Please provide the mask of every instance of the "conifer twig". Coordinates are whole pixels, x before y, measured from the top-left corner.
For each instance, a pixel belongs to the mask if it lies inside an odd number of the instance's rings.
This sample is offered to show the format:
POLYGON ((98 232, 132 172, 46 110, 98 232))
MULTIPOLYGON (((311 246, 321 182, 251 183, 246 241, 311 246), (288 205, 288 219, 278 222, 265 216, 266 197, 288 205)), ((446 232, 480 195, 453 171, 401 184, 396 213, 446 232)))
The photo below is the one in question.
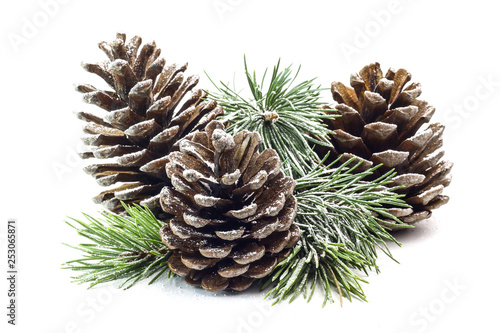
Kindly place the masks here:
POLYGON ((280 71, 280 61, 274 66, 270 79, 266 81, 267 68, 260 80, 254 71, 250 74, 245 57, 244 64, 245 74, 250 92, 250 97, 246 98, 235 89, 222 82, 218 85, 209 77, 218 92, 208 92, 209 98, 214 99, 224 108, 223 120, 228 123, 228 131, 234 134, 242 130, 256 131, 260 134, 263 141, 263 148, 271 148, 275 149, 283 162, 283 170, 288 175, 296 177, 305 176, 311 167, 311 162, 320 160, 312 148, 313 145, 331 146, 327 137, 332 133, 322 121, 321 119, 338 117, 334 115, 327 115, 317 108, 326 103, 320 102, 320 93, 323 89, 314 86, 314 79, 308 80, 295 84, 300 68, 300 66, 294 75, 291 65, 280 71))
POLYGON ((72 218, 73 224, 66 222, 71 226, 76 229, 79 234, 92 242, 84 243, 77 246, 66 245, 84 253, 81 259, 71 260, 63 264, 63 268, 77 271, 82 273, 72 278, 78 283, 90 283, 89 288, 101 283, 124 279, 120 287, 129 288, 142 279, 151 278, 150 283, 154 283, 162 274, 172 275, 166 262, 171 253, 161 241, 158 231, 164 223, 156 219, 149 209, 137 205, 133 207, 122 203, 129 216, 123 216, 105 212, 101 212, 102 218, 97 219, 85 214, 86 222, 72 218))
POLYGON ((365 281, 360 277, 360 273, 367 274, 372 270, 379 271, 376 262, 378 248, 394 260, 386 245, 387 241, 400 245, 382 224, 382 220, 371 213, 376 213, 393 220, 394 224, 405 226, 401 221, 387 213, 385 206, 408 207, 394 191, 398 187, 388 188, 395 171, 388 173, 376 180, 369 182, 362 180, 374 172, 377 166, 362 173, 351 173, 357 166, 349 167, 354 160, 350 160, 338 168, 332 169, 328 166, 319 166, 305 177, 297 179, 295 194, 298 201, 298 212, 295 222, 302 231, 301 239, 290 256, 279 264, 271 276, 263 283, 263 287, 272 286, 267 295, 280 302, 289 297, 291 302, 300 294, 313 296, 318 281, 325 294, 324 304, 333 301, 333 288, 338 289, 340 297, 345 296, 350 300, 355 296, 362 299, 366 299, 360 283, 365 281))

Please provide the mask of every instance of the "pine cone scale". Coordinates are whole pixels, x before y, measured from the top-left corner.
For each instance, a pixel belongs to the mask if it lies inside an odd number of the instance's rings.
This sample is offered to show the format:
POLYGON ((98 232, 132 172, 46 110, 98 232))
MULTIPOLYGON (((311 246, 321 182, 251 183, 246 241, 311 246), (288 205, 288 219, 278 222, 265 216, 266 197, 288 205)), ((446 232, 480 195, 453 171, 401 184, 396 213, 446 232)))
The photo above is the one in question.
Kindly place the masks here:
POLYGON ((225 278, 232 278, 243 275, 244 274, 249 270, 250 266, 249 264, 245 265, 234 263, 232 264, 226 265, 227 266, 221 265, 221 266, 217 271, 219 275, 225 278))

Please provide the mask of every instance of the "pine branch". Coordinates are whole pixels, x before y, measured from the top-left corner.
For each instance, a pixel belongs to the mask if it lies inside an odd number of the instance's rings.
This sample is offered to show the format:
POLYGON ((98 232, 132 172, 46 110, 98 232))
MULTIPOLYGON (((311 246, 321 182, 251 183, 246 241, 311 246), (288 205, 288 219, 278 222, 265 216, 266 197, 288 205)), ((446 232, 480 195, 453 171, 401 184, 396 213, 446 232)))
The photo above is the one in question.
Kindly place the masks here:
POLYGON ((319 162, 320 159, 312 149, 313 145, 331 146, 327 137, 331 132, 321 119, 337 117, 332 115, 327 115, 317 108, 325 104, 320 101, 320 93, 323 89, 314 86, 314 79, 304 81, 294 86, 294 83, 300 71, 300 66, 294 76, 290 65, 280 72, 280 60, 274 68, 270 80, 266 82, 267 68, 260 80, 258 80, 255 72, 249 73, 245 57, 244 62, 245 73, 251 95, 244 98, 237 90, 221 82, 219 86, 209 77, 216 88, 216 93, 208 92, 208 97, 215 100, 225 109, 223 118, 228 124, 228 131, 234 134, 244 129, 250 131, 256 131, 261 135, 264 148, 274 148, 283 162, 283 169, 286 174, 296 177, 304 177, 314 165, 313 161, 319 162), (267 85, 267 90, 263 87, 267 85))
POLYGON ((168 277, 172 274, 168 267, 167 262, 170 253, 161 241, 158 231, 164 223, 156 219, 149 209, 137 205, 129 207, 122 203, 129 216, 122 216, 110 213, 102 212, 102 219, 96 219, 84 213, 87 222, 71 218, 74 224, 65 222, 76 229, 79 234, 91 241, 77 246, 66 245, 84 253, 81 259, 72 260, 63 264, 63 268, 82 273, 72 278, 78 283, 90 283, 89 288, 101 283, 124 279, 120 287, 129 288, 142 279, 151 278, 150 285, 165 273, 168 277))
POLYGON ((298 200, 298 213, 295 223, 302 229, 302 237, 291 255, 284 261, 279 263, 271 277, 264 280, 263 287, 273 286, 268 295, 278 302, 288 298, 292 300, 301 294, 312 296, 318 284, 325 291, 325 303, 333 300, 333 291, 349 299, 353 296, 365 299, 360 283, 365 281, 358 276, 360 272, 367 274, 372 270, 379 271, 376 264, 378 248, 392 258, 385 242, 397 242, 383 225, 391 224, 406 225, 386 212, 386 207, 408 207, 395 192, 396 188, 387 187, 395 173, 391 172, 374 181, 364 181, 368 175, 374 174, 376 167, 361 173, 353 173, 354 168, 352 160, 335 169, 330 166, 322 166, 328 157, 320 159, 312 149, 315 144, 327 145, 330 132, 323 123, 322 119, 335 117, 326 115, 317 108, 324 103, 319 102, 320 88, 313 88, 313 80, 306 81, 293 87, 292 70, 288 67, 280 72, 279 63, 275 66, 267 91, 263 91, 266 70, 259 85, 255 72, 249 73, 245 58, 245 72, 251 95, 246 98, 222 82, 219 87, 211 80, 218 92, 208 95, 224 107, 229 131, 236 132, 243 130, 258 131, 263 140, 263 148, 274 148, 284 162, 282 166, 285 173, 293 176, 297 183, 295 193, 298 200))
POLYGON ((324 305, 328 302, 333 302, 333 291, 340 293, 340 300, 344 295, 350 300, 354 296, 364 300, 365 298, 360 282, 366 282, 359 276, 360 272, 366 274, 373 269, 378 272, 376 261, 378 248, 392 258, 386 244, 387 240, 400 245, 381 223, 382 219, 373 216, 372 212, 393 220, 395 224, 406 225, 386 212, 385 206, 408 207, 394 191, 397 187, 391 188, 387 187, 395 173, 391 171, 373 182, 362 181, 365 177, 373 173, 376 167, 359 174, 352 173, 355 167, 349 168, 353 159, 337 169, 331 169, 327 166, 319 166, 306 176, 296 180, 295 195, 298 201, 298 213, 295 222, 302 231, 301 239, 290 256, 279 264, 273 273, 263 284, 264 288, 272 284, 272 289, 266 294, 279 302, 288 298, 292 301, 301 294, 310 299, 319 283, 325 294, 324 305))

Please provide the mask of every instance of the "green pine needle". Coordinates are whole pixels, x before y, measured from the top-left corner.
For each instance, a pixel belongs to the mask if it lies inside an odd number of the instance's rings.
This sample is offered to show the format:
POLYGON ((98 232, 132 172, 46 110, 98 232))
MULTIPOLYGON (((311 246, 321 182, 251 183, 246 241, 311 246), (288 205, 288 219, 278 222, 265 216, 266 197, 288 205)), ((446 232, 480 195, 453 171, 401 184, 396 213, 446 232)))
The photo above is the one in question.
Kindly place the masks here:
POLYGON ((76 246, 66 245, 84 253, 81 259, 71 260, 63 264, 63 268, 81 272, 72 279, 78 283, 90 283, 89 288, 99 284, 116 280, 123 279, 123 283, 119 286, 128 289, 142 279, 151 278, 151 284, 164 274, 168 276, 172 275, 167 264, 170 253, 162 242, 158 230, 163 226, 163 222, 157 220, 149 209, 137 205, 129 207, 122 203, 130 216, 122 216, 105 212, 101 213, 102 219, 96 219, 84 213, 87 222, 71 218, 73 224, 65 222, 76 229, 79 234, 91 241, 91 243, 80 244, 76 246))
POLYGON ((270 80, 266 82, 267 68, 260 80, 258 80, 255 71, 250 73, 247 66, 246 58, 244 58, 245 73, 251 95, 247 98, 222 82, 218 85, 209 77, 211 81, 217 89, 217 93, 208 92, 208 96, 218 102, 224 109, 223 120, 227 122, 229 132, 234 134, 242 130, 255 131, 261 135, 264 148, 274 148, 283 162, 283 169, 286 174, 298 177, 305 176, 312 167, 314 159, 317 163, 320 159, 312 149, 313 145, 330 146, 328 135, 332 133, 321 119, 337 117, 323 113, 318 107, 325 104, 320 101, 320 93, 323 89, 314 86, 314 79, 304 81, 294 85, 296 79, 300 71, 300 66, 294 76, 290 65, 280 72, 280 60, 274 68, 270 80))
POLYGON ((298 212, 295 222, 302 231, 302 236, 290 256, 278 264, 273 274, 264 280, 263 289, 272 284, 271 290, 266 294, 279 302, 288 298, 292 301, 301 294, 310 300, 319 282, 325 296, 324 303, 333 302, 334 290, 339 293, 342 302, 342 295, 351 300, 353 296, 366 300, 360 282, 366 282, 359 276, 360 272, 366 274, 373 269, 378 272, 376 261, 378 248, 392 258, 385 241, 398 243, 385 227, 381 226, 382 219, 373 216, 371 211, 393 220, 393 224, 407 226, 386 212, 385 205, 400 207, 408 207, 395 192, 396 188, 385 187, 390 183, 395 171, 390 172, 372 182, 362 181, 365 177, 372 174, 377 167, 358 174, 352 172, 355 167, 347 168, 353 163, 353 159, 336 169, 331 169, 327 166, 319 166, 306 176, 296 180, 295 195, 298 201, 298 212))

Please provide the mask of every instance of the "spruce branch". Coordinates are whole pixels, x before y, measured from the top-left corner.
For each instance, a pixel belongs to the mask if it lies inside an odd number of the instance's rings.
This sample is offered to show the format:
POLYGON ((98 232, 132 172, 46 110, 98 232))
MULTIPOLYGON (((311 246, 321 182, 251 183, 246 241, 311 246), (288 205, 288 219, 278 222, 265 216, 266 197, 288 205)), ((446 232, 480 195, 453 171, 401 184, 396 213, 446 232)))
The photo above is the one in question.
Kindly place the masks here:
POLYGON ((71 260, 63 264, 63 268, 82 273, 72 278, 74 282, 81 283, 90 283, 89 288, 101 283, 124 279, 120 287, 129 288, 142 279, 151 278, 150 284, 163 275, 172 276, 167 264, 170 253, 166 247, 161 241, 158 231, 163 225, 152 213, 147 207, 135 206, 128 206, 122 203, 129 216, 123 216, 105 212, 101 212, 102 218, 96 219, 84 213, 87 222, 71 218, 74 223, 65 222, 76 229, 79 234, 92 242, 84 243, 77 246, 66 245, 83 252, 83 258, 71 260))
POLYGON ((325 103, 320 102, 320 93, 323 89, 319 86, 315 87, 313 79, 294 84, 301 67, 294 73, 291 65, 280 71, 280 60, 274 67, 270 79, 266 81, 267 68, 259 81, 255 72, 249 72, 245 56, 244 61, 244 68, 251 96, 245 97, 239 93, 235 87, 231 88, 222 82, 218 85, 207 75, 217 90, 216 92, 208 92, 208 97, 217 101, 225 109, 223 119, 227 123, 229 132, 234 134, 242 130, 255 131, 261 135, 264 148, 274 148, 283 162, 283 170, 288 175, 296 177, 304 177, 314 165, 313 160, 317 163, 320 159, 312 149, 313 145, 331 146, 327 136, 332 133, 322 121, 326 118, 330 119, 338 116, 326 114, 317 108, 325 103))
POLYGON ((389 172, 370 183, 362 180, 373 173, 377 167, 368 170, 362 173, 351 173, 357 166, 349 167, 354 160, 350 160, 337 169, 332 169, 328 166, 319 165, 307 175, 296 180, 295 195, 298 201, 298 212, 295 222, 302 231, 301 239, 287 259, 279 263, 272 275, 265 280, 262 287, 273 286, 267 295, 280 302, 288 298, 292 301, 302 294, 309 301, 319 283, 324 292, 324 305, 328 302, 333 302, 333 292, 338 291, 341 301, 344 295, 350 300, 354 296, 364 300, 366 299, 360 283, 365 281, 358 274, 366 274, 373 269, 378 273, 377 258, 377 249, 381 250, 394 260, 385 242, 393 242, 400 245, 382 224, 382 219, 374 216, 372 212, 392 219, 394 224, 406 225, 386 212, 385 206, 408 207, 394 191, 399 187, 388 188, 395 171, 389 172))

